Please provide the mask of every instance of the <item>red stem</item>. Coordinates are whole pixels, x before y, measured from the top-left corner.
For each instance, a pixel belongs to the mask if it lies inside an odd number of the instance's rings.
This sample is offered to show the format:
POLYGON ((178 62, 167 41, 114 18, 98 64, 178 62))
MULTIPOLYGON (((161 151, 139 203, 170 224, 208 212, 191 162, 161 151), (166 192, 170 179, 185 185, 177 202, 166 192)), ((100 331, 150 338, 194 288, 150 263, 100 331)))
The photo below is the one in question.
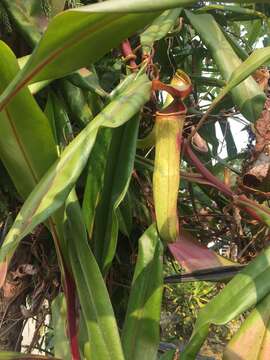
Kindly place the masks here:
POLYGON ((185 153, 187 156, 191 161, 198 171, 204 178, 210 182, 219 190, 225 194, 230 197, 234 197, 234 193, 221 181, 212 174, 201 162, 193 152, 191 149, 190 145, 186 142, 184 144, 184 149, 185 153))
POLYGON ((136 56, 134 54, 129 41, 128 39, 127 39, 123 41, 121 45, 121 50, 124 57, 129 59, 129 66, 131 67, 132 71, 135 71, 137 69, 137 65, 135 61, 136 56))
POLYGON ((238 204, 253 218, 259 221, 263 220, 256 214, 257 213, 248 207, 250 206, 261 207, 257 203, 249 199, 244 195, 237 195, 227 186, 220 180, 213 175, 201 162, 193 152, 188 142, 184 141, 184 149, 185 153, 189 159, 193 164, 201 175, 215 187, 229 197, 236 200, 237 204, 237 197, 239 200, 238 204))

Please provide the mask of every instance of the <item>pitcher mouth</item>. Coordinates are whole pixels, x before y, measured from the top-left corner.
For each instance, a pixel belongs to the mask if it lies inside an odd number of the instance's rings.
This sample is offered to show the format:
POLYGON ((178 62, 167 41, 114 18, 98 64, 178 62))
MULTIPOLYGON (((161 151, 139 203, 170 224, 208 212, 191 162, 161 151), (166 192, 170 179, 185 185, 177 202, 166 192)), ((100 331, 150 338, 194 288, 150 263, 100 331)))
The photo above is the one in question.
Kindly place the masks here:
POLYGON ((166 115, 166 117, 170 116, 174 116, 185 115, 187 111, 187 109, 181 99, 175 98, 174 98, 173 102, 170 104, 165 108, 156 112, 156 117, 161 117, 165 115, 166 115))

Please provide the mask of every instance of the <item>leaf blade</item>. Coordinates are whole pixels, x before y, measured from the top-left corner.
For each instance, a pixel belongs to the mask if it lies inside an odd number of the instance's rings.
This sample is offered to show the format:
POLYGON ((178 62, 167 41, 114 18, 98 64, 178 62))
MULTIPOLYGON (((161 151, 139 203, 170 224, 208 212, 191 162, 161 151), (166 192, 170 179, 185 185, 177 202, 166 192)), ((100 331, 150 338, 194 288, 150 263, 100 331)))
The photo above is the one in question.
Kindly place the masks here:
POLYGON ((98 130, 101 126, 111 127, 113 128, 121 125, 132 117, 150 97, 151 84, 148 80, 146 76, 141 76, 129 86, 98 115, 65 149, 58 160, 52 166, 45 175, 27 199, 18 215, 3 244, 0 250, 0 258, 2 263, 8 262, 22 238, 34 228, 35 226, 44 221, 63 204, 74 185, 86 163, 95 141, 98 130))
POLYGON ((155 360, 159 343, 159 325, 163 286, 163 270, 162 259, 163 247, 159 238, 155 225, 151 225, 142 236, 139 241, 139 252, 134 275, 132 283, 132 287, 129 300, 127 312, 122 334, 122 343, 126 359, 135 360, 155 360))

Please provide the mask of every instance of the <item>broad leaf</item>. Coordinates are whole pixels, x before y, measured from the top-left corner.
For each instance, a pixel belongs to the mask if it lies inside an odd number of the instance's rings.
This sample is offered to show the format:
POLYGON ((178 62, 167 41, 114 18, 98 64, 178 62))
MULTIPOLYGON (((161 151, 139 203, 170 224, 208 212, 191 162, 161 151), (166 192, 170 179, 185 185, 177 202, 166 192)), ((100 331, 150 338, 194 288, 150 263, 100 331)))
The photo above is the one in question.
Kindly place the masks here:
MULTIPOLYGON (((52 132, 48 121, 31 95, 28 89, 23 89, 0 114, 1 121, 0 128, 3 135, 0 140, 0 156, 12 179, 15 186, 24 200, 27 197, 48 169, 57 158, 58 155, 52 132)), ((0 47, 1 56, 0 59, 0 72, 1 84, 4 86, 12 79, 18 70, 18 65, 15 57, 7 46, 1 42, 0 47)), ((65 271, 59 249, 61 246, 61 238, 55 229, 53 221, 49 220, 48 224, 50 227, 58 253, 59 266, 62 272, 62 276, 63 284, 65 281, 65 271)), ((0 285, 2 285, 5 279, 8 263, 2 262, 0 266, 0 285)), ((62 247, 61 252, 63 256, 65 251, 62 247)), ((70 329, 73 323, 69 321, 70 329)), ((77 351, 74 346, 72 350, 77 351)), ((55 217, 54 221, 58 221, 55 217)))
POLYGON ((65 79, 63 79, 56 82, 58 83, 60 92, 64 99, 67 105, 70 116, 77 125, 81 128, 85 127, 93 118, 93 112, 88 103, 87 98, 88 94, 78 87, 74 85, 69 81, 65 79))
POLYGON ((159 326, 163 286, 163 272, 162 259, 163 247, 160 239, 157 233, 156 226, 152 225, 146 231, 139 240, 139 250, 128 306, 127 312, 122 334, 122 343, 126 359, 133 360, 154 360, 156 359, 159 342, 159 326))
POLYGON ((15 1, 3 0, 4 7, 8 12, 10 17, 15 25, 17 30, 19 31, 26 41, 31 47, 34 47, 41 37, 42 33, 45 29, 47 25, 48 21, 47 17, 44 11, 41 1, 39 2, 33 0, 15 1))
POLYGON ((224 138, 226 142, 226 146, 227 152, 229 158, 233 158, 237 156, 237 149, 233 135, 230 124, 227 120, 226 122, 220 121, 220 125, 224 138))
POLYGON ((53 134, 54 134, 55 142, 58 146, 59 154, 62 150, 74 137, 71 123, 68 115, 66 109, 65 105, 61 97, 58 97, 55 92, 51 90, 48 95, 47 103, 44 111, 47 117, 50 122, 53 134))

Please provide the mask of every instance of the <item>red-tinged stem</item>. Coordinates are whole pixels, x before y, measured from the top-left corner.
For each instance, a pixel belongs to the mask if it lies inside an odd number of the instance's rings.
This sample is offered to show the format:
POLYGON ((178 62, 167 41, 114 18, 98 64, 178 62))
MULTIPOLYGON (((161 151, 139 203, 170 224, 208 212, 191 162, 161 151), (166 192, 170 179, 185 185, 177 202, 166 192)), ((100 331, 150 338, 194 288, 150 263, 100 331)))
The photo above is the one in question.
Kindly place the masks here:
POLYGON ((255 211, 249 207, 257 208, 260 211, 266 213, 267 213, 268 216, 270 216, 270 212, 269 209, 264 206, 262 206, 249 199, 244 195, 239 195, 236 200, 236 203, 240 206, 244 208, 253 218, 259 221, 262 221, 262 219, 257 215, 255 211))
POLYGON ((135 61, 136 57, 136 55, 134 54, 129 41, 128 39, 127 39, 123 41, 121 45, 121 50, 124 57, 129 61, 129 65, 132 70, 133 71, 135 71, 137 69, 137 65, 135 61))
POLYGON ((233 191, 229 189, 226 185, 212 174, 201 162, 193 152, 188 142, 184 142, 184 149, 185 153, 188 158, 193 164, 201 175, 203 175, 205 179, 212 183, 216 188, 225 194, 230 197, 233 197, 234 195, 233 191))
POLYGON ((67 323, 71 355, 72 360, 80 360, 79 345, 77 335, 76 308, 76 288, 74 280, 71 274, 67 268, 64 262, 63 257, 60 246, 60 242, 56 228, 53 220, 49 219, 50 227, 52 233, 57 254, 58 261, 62 276, 63 288, 67 304, 67 323))
POLYGON ((72 360, 80 360, 79 347, 77 333, 76 309, 76 290, 75 283, 73 278, 67 269, 66 268, 65 275, 66 280, 65 285, 66 289, 65 290, 66 294, 67 308, 67 318, 69 339, 70 343, 72 356, 72 360))
POLYGON ((255 220, 262 221, 262 219, 248 206, 258 207, 258 204, 253 201, 249 199, 244 195, 237 195, 227 186, 221 181, 212 174, 201 162, 193 152, 188 142, 186 140, 184 143, 184 149, 185 153, 188 158, 193 164, 201 175, 215 187, 229 197, 233 199, 255 220))

